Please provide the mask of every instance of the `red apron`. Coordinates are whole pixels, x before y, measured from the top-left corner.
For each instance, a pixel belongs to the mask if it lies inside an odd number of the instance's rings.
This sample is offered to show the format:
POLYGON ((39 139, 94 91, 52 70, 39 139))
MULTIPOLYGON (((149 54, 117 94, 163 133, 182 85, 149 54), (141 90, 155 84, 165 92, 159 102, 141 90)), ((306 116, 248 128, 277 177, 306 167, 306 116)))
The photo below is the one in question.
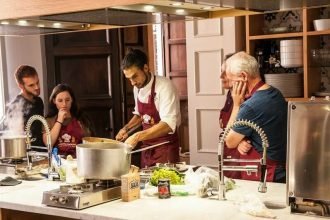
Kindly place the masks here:
MULTIPOLYGON (((168 134, 162 137, 152 139, 143 141, 143 145, 141 148, 167 141, 170 141, 170 143, 148 150, 142 151, 141 158, 141 166, 142 168, 146 167, 153 166, 157 163, 175 163, 179 161, 179 144, 177 131, 172 134, 168 134)), ((142 122, 143 130, 145 130, 151 127, 156 124, 161 120, 157 109, 154 102, 155 92, 155 86, 156 78, 155 76, 152 84, 151 91, 149 98, 147 103, 142 103, 137 99, 138 110, 142 118, 142 122)))
MULTIPOLYGON (((267 157, 266 161, 267 167, 267 179, 266 177, 267 182, 273 182, 274 180, 275 169, 280 165, 280 163, 276 161, 272 160, 267 157)), ((260 164, 258 164, 259 169, 258 173, 252 173, 249 175, 244 171, 241 172, 241 175, 242 179, 247 180, 251 180, 260 181, 260 174, 261 176, 260 168, 260 164)), ((240 155, 241 160, 242 159, 259 159, 263 156, 262 155, 256 151, 254 147, 252 147, 247 154, 248 155, 240 155)), ((250 96, 249 96, 244 99, 249 99, 257 90, 265 84, 262 80, 256 84, 256 85, 252 90, 250 96)), ((256 165, 256 163, 247 163, 243 162, 239 164, 242 165, 256 165)))
MULTIPOLYGON (((267 179, 266 177, 267 182, 273 182, 274 180, 275 169, 280 165, 277 161, 271 160, 268 156, 266 160, 267 168, 267 179)), ((247 180, 261 181, 260 180, 261 173, 260 170, 260 164, 258 164, 258 172, 256 173, 252 173, 249 175, 248 176, 247 172, 242 171, 241 173, 242 179, 247 180)), ((247 154, 248 155, 240 155, 241 159, 259 159, 261 158, 261 154, 259 153, 252 147, 247 154)), ((256 165, 256 163, 250 163, 246 162, 248 163, 241 163, 241 165, 256 165)))
POLYGON ((64 155, 65 157, 68 155, 72 155, 75 159, 76 155, 76 145, 80 143, 82 143, 83 134, 83 130, 77 119, 73 118, 72 119, 70 123, 66 125, 62 125, 58 138, 57 142, 55 146, 57 145, 59 150, 59 155, 64 155))
MULTIPOLYGON (((224 107, 221 109, 220 114, 219 121, 221 129, 225 129, 227 125, 230 118, 233 106, 233 102, 230 91, 228 91, 226 101, 224 107)), ((240 154, 237 149, 238 148, 228 148, 225 144, 224 149, 224 159, 238 159, 240 158, 240 154)), ((224 176, 231 178, 238 179, 242 178, 241 177, 241 173, 236 171, 224 171, 224 176)), ((232 162, 224 162, 224 165, 238 165, 238 163, 232 162)))

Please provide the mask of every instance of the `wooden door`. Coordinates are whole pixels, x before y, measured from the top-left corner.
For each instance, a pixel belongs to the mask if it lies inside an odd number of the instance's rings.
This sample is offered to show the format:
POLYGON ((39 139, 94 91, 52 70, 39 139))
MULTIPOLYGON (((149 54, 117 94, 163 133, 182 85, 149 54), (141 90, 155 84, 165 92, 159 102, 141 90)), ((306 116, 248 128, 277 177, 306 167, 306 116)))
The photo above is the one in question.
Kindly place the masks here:
POLYGON ((122 126, 121 93, 121 78, 119 54, 119 45, 118 30, 103 30, 101 31, 83 32, 46 36, 47 71, 48 93, 50 94, 54 86, 60 83, 67 83, 73 88, 79 105, 82 109, 89 117, 94 125, 95 136, 113 138, 116 133, 122 126))
POLYGON ((190 159, 190 163, 196 165, 204 165, 212 167, 217 167, 217 149, 220 130, 218 119, 220 110, 224 105, 226 97, 226 91, 221 87, 220 76, 220 70, 225 54, 234 52, 238 50, 240 45, 236 41, 242 36, 241 42, 243 42, 244 35, 240 35, 236 29, 237 21, 233 18, 219 18, 217 19, 187 21, 186 26, 187 45, 188 97, 189 127, 190 159))
POLYGON ((187 66, 186 43, 186 32, 185 21, 178 21, 175 22, 164 24, 165 58, 165 62, 166 76, 170 78, 176 87, 180 98, 181 124, 178 130, 181 150, 183 152, 189 151, 189 139, 188 128, 189 124, 188 117, 188 110, 187 77, 187 66))

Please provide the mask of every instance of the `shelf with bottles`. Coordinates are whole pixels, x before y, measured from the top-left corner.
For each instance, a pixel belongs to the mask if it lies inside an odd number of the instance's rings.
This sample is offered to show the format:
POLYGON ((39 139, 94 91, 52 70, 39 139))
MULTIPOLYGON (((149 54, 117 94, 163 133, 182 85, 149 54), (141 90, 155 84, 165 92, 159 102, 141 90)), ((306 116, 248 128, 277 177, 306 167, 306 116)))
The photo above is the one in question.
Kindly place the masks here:
POLYGON ((307 53, 308 59, 308 67, 330 67, 330 35, 324 35, 318 36, 314 35, 312 36, 308 36, 308 42, 307 49, 308 55, 307 53))
POLYGON ((298 67, 303 68, 303 38, 299 37, 301 38, 267 39, 259 40, 255 41, 251 41, 249 45, 249 53, 255 57, 258 61, 261 68, 267 67, 266 70, 274 68, 269 64, 274 64, 274 67, 291 68, 296 68, 298 67))
POLYGON ((289 37, 298 37, 302 36, 302 32, 303 28, 302 25, 303 21, 302 16, 302 10, 292 10, 290 11, 286 11, 276 12, 264 14, 260 14, 247 16, 248 32, 249 40, 262 39, 267 39, 289 37))
POLYGON ((325 96, 330 94, 330 35, 324 35, 318 36, 314 35, 312 36, 308 36, 307 41, 308 41, 307 48, 308 53, 307 54, 307 60, 308 82, 308 96, 325 96))

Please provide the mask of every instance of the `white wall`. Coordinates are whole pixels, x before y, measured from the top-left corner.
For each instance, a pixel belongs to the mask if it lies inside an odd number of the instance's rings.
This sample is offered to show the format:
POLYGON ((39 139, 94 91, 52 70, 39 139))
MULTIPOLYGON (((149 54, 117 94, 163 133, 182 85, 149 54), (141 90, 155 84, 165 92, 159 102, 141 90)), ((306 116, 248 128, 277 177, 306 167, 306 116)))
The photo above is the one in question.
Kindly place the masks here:
POLYGON ((44 97, 48 97, 47 92, 43 89, 47 87, 45 75, 46 75, 46 71, 44 47, 44 41, 42 36, 30 36, 18 37, 8 36, 2 38, 2 45, 3 55, 2 60, 4 77, 4 81, 5 97, 7 103, 14 98, 20 91, 15 81, 14 72, 18 66, 24 64, 29 65, 35 67, 38 73, 40 81, 41 87, 41 98, 45 101, 44 97))

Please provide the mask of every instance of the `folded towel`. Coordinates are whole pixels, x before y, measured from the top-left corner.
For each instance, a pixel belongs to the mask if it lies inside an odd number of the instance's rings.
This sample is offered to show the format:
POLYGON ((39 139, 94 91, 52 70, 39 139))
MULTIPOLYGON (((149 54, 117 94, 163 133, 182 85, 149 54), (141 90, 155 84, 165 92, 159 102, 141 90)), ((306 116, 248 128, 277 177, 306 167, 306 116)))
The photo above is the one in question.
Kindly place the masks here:
POLYGON ((20 181, 8 176, 8 177, 3 178, 5 179, 0 180, 0 186, 14 186, 19 184, 23 182, 21 181, 20 181))

